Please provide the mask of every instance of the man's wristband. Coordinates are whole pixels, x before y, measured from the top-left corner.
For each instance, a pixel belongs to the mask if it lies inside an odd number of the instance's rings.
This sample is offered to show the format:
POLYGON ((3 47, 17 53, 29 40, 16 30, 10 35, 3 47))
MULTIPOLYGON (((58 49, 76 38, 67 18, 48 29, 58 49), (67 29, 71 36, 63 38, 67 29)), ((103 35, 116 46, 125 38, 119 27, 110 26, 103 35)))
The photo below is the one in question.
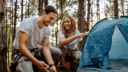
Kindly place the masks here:
POLYGON ((56 64, 53 63, 49 64, 49 67, 51 67, 55 65, 56 64))

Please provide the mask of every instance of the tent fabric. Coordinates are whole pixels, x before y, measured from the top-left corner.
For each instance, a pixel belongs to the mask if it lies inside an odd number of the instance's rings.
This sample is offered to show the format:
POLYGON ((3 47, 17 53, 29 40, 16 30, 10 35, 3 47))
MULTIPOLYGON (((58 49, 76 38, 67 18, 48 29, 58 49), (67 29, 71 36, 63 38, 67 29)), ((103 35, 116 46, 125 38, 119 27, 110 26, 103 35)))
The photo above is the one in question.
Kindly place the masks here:
POLYGON ((117 24, 117 25, 123 34, 124 37, 127 41, 128 43, 128 17, 123 17, 121 18, 120 18, 117 24))
MULTIPOLYGON (((114 32, 116 28, 120 28, 117 30, 119 30, 118 32, 122 31, 121 32, 122 36, 123 35, 122 37, 124 37, 124 39, 128 41, 128 17, 122 17, 119 19, 115 19, 107 20, 109 19, 104 19, 100 21, 93 27, 88 36, 84 45, 84 48, 82 52, 81 58, 79 64, 79 68, 83 70, 85 70, 89 68, 89 69, 91 68, 87 66, 91 65, 93 69, 94 68, 104 68, 111 67, 109 61, 109 56, 111 56, 109 52, 110 50, 111 52, 111 50, 113 39, 112 40, 114 32)), ((111 57, 117 56, 115 55, 111 57)), ((113 54, 113 52, 110 53, 113 54)), ((128 51, 128 48, 127 49, 128 51)))
POLYGON ((109 59, 128 59, 128 44, 124 37, 122 36, 124 36, 117 25, 116 24, 115 29, 112 39, 112 43, 111 48, 109 52, 109 59))

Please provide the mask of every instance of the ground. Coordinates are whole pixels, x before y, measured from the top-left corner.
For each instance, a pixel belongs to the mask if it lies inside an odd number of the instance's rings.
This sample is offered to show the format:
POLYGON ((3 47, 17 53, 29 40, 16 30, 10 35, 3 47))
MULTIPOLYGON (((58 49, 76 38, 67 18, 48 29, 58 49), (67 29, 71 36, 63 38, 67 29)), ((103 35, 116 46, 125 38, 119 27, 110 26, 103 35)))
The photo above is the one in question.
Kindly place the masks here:
MULTIPOLYGON (((112 72, 128 72, 128 59, 110 59, 110 62, 112 69, 113 70, 115 71, 111 71, 112 72)), ((79 70, 78 68, 77 72, 99 72, 97 71, 89 71, 79 70)), ((110 71, 104 71, 106 72, 110 72, 110 71)), ((105 72, 103 71, 98 71, 101 72, 105 72)))
MULTIPOLYGON (((112 70, 115 70, 114 72, 128 72, 128 59, 110 59, 110 64, 111 64, 112 70)), ((84 70, 79 70, 78 68, 77 72, 98 72, 98 71, 84 71, 84 70)), ((68 67, 66 72, 74 72, 70 70, 68 67)), ((57 72, 62 72, 62 71, 60 71, 59 67, 57 67, 57 72)), ((104 71, 100 71, 100 72, 104 72, 104 71)), ((107 71, 107 72, 110 72, 110 71, 107 71)), ((10 71, 7 71, 10 72, 10 71)), ((113 72, 111 71, 111 72, 113 72)), ((75 70, 75 69, 74 70, 75 70)), ((105 71, 106 72, 106 71, 105 71)))

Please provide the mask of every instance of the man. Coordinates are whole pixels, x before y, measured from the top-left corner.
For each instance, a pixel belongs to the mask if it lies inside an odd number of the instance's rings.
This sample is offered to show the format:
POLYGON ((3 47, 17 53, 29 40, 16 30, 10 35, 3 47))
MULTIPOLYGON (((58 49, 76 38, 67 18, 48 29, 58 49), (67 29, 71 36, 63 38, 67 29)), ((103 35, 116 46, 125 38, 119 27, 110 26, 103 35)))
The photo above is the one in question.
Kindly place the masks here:
POLYGON ((54 57, 59 58, 61 55, 61 51, 59 49, 55 48, 50 49, 49 51, 49 38, 49 37, 51 33, 50 29, 48 27, 49 24, 52 23, 53 20, 57 17, 57 13, 56 9, 52 6, 48 6, 42 11, 42 15, 40 15, 40 16, 36 18, 37 17, 28 18, 22 21, 20 26, 16 34, 15 41, 14 39, 13 45, 14 49, 19 50, 25 57, 22 56, 19 60, 18 63, 19 61, 19 63, 16 69, 19 72, 34 72, 33 68, 32 67, 32 63, 37 66, 40 70, 40 71, 44 72, 48 72, 46 71, 49 70, 53 72, 56 72, 56 69, 53 61, 54 57), (32 51, 34 49, 36 49, 41 43, 42 45, 42 49, 43 55, 48 64, 47 64, 43 61, 37 59, 32 55, 34 55, 33 52, 29 52, 32 51), (54 52, 53 58, 53 60, 51 55, 52 53, 52 52, 54 52), (30 61, 22 61, 25 60, 27 58, 30 61), (51 53, 50 51, 51 50, 51 53))

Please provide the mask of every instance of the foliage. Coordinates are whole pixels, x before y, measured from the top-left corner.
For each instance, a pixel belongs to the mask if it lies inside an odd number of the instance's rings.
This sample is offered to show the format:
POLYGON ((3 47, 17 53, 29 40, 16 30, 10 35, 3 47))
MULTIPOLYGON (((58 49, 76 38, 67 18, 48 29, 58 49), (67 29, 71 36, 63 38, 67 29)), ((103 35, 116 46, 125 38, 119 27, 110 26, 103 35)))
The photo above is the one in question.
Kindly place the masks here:
MULTIPOLYGON (((51 26, 53 27, 52 33, 52 37, 58 36, 56 34, 59 28, 60 23, 63 16, 67 15, 71 15, 76 18, 77 18, 78 10, 78 0, 49 0, 50 3, 51 1, 51 5, 56 6, 56 8, 58 11, 58 16, 57 18, 51 26), (58 26, 55 26, 56 25, 58 26)), ((15 4, 14 6, 15 0, 10 0, 12 1, 6 0, 5 1, 4 5, 5 7, 5 18, 4 22, 6 25, 4 27, 4 32, 6 36, 6 41, 9 52, 12 52, 12 42, 14 41, 12 41, 14 26, 14 18, 15 4)), ((23 19, 27 17, 36 16, 38 15, 38 1, 34 0, 23 0, 24 1, 23 4, 23 19)), ((104 19, 103 18, 102 16, 109 17, 113 17, 114 15, 114 5, 113 1, 115 0, 99 0, 99 2, 107 1, 106 2, 106 3, 104 7, 101 11, 105 11, 104 12, 100 14, 102 18, 100 19, 104 19)), ((96 0, 89 0, 94 3, 91 4, 92 14, 93 18, 90 19, 92 20, 89 20, 93 23, 96 23, 96 10, 97 8, 96 4, 97 4, 96 0)), ((19 2, 16 4, 18 4, 17 8, 18 6, 17 17, 16 15, 17 19, 17 23, 16 24, 18 29, 19 24, 20 26, 21 18, 20 20, 21 16, 21 6, 20 2, 22 0, 18 0, 19 2)), ((128 5, 125 1, 127 0, 124 0, 124 9, 123 9, 125 13, 125 15, 128 15, 128 10, 126 5, 128 5)), ((85 16, 83 17, 87 18, 87 14, 86 16, 87 12, 88 14, 87 9, 87 0, 84 5, 85 8, 85 16)), ((119 8, 119 10, 121 12, 121 6, 119 8)), ((49 43, 54 45, 56 44, 54 43, 49 43)), ((120 3, 122 2, 119 2, 119 5, 122 5, 120 3)), ((103 6, 98 5, 101 7, 103 6)), ((90 25, 92 26, 95 24, 90 25)), ((118 13, 120 14, 121 16, 121 13, 118 13)))
POLYGON ((113 3, 112 5, 108 5, 110 6, 106 5, 105 10, 105 17, 113 17, 114 15, 114 8, 113 3))

